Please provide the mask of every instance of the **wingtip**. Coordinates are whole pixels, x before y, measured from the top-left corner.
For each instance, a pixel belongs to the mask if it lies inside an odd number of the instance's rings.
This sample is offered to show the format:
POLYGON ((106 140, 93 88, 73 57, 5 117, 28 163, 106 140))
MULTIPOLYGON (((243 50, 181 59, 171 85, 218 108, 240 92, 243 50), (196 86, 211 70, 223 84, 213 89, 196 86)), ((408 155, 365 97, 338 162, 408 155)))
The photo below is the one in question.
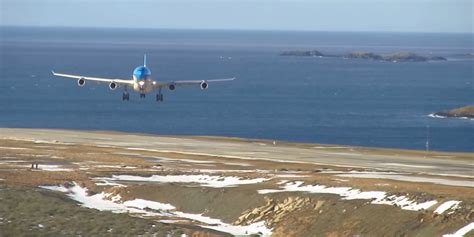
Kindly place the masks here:
POLYGON ((51 72, 54 76, 56 74, 53 69, 52 71, 51 69, 51 72))

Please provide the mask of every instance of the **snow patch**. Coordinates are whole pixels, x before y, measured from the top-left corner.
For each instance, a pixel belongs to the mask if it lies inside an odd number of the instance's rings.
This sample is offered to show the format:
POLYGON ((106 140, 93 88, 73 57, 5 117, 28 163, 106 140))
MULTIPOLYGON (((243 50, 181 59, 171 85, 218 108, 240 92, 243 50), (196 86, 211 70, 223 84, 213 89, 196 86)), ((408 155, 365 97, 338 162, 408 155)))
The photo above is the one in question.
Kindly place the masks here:
POLYGON ((474 230, 474 222, 471 222, 471 223, 466 226, 465 226, 454 233, 452 234, 446 234, 442 236, 444 237, 460 237, 464 236, 471 231, 474 230))
POLYGON ((98 186, 114 186, 121 187, 125 187, 127 186, 116 182, 112 182, 108 180, 104 180, 100 178, 91 178, 94 180, 98 180, 99 182, 94 183, 98 186))
POLYGON ((137 208, 142 209, 148 208, 156 210, 171 210, 175 209, 175 207, 169 204, 165 204, 157 202, 145 200, 143 199, 136 199, 132 200, 123 202, 124 205, 129 207, 133 207, 137 208))
POLYGON ((253 184, 263 182, 270 179, 265 178, 243 179, 245 178, 234 176, 220 176, 198 175, 164 175, 166 176, 158 175, 153 175, 149 177, 136 176, 128 175, 114 175, 110 178, 97 178, 96 180, 124 181, 150 182, 173 183, 196 183, 201 184, 201 186, 218 188, 229 187, 234 187, 239 185, 248 184, 253 184))
POLYGON ((259 236, 271 236, 271 229, 269 229, 265 226, 264 221, 257 222, 246 226, 241 226, 228 224, 221 221, 221 220, 203 216, 200 214, 191 214, 179 212, 175 212, 176 215, 183 218, 194 220, 208 224, 206 225, 200 225, 201 227, 215 230, 223 232, 229 233, 235 236, 245 236, 253 234, 259 234, 259 236))
POLYGON ((438 214, 441 214, 450 209, 452 209, 454 210, 458 208, 461 201, 460 201, 450 200, 452 201, 447 201, 440 205, 434 212, 438 214))
POLYGON ((329 187, 322 185, 301 185, 305 182, 299 181, 287 183, 279 188, 283 189, 266 189, 258 190, 258 194, 265 194, 281 192, 307 192, 311 193, 334 194, 341 196, 345 200, 363 199, 367 199, 372 200, 371 204, 378 204, 395 205, 405 210, 409 210, 416 211, 429 208, 437 203, 435 200, 419 203, 412 201, 407 197, 403 196, 387 196, 386 192, 380 191, 362 191, 358 189, 354 189, 350 187, 329 187))
POLYGON ((38 167, 38 169, 45 171, 73 171, 73 169, 64 168, 63 169, 61 165, 53 165, 39 164, 38 167))

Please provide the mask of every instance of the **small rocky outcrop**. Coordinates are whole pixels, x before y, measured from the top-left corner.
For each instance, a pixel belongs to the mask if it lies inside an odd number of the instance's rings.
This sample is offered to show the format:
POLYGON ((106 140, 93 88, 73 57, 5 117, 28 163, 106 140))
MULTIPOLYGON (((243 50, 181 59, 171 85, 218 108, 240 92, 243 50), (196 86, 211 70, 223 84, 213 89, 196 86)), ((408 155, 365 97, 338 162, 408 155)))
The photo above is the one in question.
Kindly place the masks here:
MULTIPOLYGON (((248 210, 242 213, 238 220, 233 223, 236 225, 247 225, 264 220, 267 226, 273 226, 284 219, 285 216, 296 210, 300 210, 302 207, 307 206, 311 204, 311 199, 307 197, 306 198, 300 197, 289 197, 283 200, 283 202, 278 202, 270 198, 265 197, 266 204, 260 207, 248 210)), ((321 201, 314 205, 314 209, 316 210, 320 208, 325 201, 321 201)))
POLYGON ((410 52, 400 52, 394 54, 383 56, 383 60, 387 61, 391 61, 410 62, 418 62, 431 61, 442 60, 446 60, 446 58, 438 56, 424 56, 420 55, 410 52))
POLYGON ((459 108, 454 109, 447 111, 443 111, 434 113, 433 115, 437 116, 448 117, 457 117, 474 118, 474 105, 468 105, 470 106, 466 106, 459 108))
POLYGON ((317 50, 294 50, 292 51, 285 51, 280 54, 280 56, 311 56, 315 57, 322 56, 320 57, 324 56, 324 54, 317 50))
POLYGON ((379 60, 383 60, 383 57, 379 55, 369 52, 360 51, 356 51, 356 52, 349 53, 349 54, 344 57, 347 58, 355 58, 362 59, 379 60))

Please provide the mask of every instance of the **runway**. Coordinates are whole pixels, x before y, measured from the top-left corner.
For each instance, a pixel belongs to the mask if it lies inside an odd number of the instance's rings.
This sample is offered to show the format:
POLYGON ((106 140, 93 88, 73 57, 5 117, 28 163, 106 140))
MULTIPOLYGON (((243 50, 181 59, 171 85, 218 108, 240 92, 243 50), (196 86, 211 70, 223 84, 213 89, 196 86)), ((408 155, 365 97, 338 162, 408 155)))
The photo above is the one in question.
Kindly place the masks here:
POLYGON ((82 131, 47 129, 28 129, 0 128, 0 139, 23 140, 44 143, 53 143, 79 144, 108 147, 118 147, 138 151, 149 151, 180 154, 243 159, 257 159, 286 162, 301 162, 333 166, 352 167, 401 172, 408 172, 414 174, 425 174, 441 176, 452 176, 468 178, 474 178, 474 153, 457 153, 412 151, 392 149, 364 148, 360 147, 289 143, 277 141, 233 139, 213 137, 159 136, 124 133, 89 131, 82 131))

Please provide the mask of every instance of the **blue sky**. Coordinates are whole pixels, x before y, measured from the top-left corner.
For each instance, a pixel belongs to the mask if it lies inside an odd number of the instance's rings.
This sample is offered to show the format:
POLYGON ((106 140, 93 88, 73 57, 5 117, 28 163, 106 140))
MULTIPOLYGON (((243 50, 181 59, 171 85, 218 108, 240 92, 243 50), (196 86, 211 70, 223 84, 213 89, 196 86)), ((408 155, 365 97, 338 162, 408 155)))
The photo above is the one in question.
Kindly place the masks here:
POLYGON ((82 0, 0 0, 1 6, 1 25, 46 26, 114 27, 133 28, 214 29, 286 30, 333 31, 445 32, 473 32, 473 0, 238 0, 82 0))

